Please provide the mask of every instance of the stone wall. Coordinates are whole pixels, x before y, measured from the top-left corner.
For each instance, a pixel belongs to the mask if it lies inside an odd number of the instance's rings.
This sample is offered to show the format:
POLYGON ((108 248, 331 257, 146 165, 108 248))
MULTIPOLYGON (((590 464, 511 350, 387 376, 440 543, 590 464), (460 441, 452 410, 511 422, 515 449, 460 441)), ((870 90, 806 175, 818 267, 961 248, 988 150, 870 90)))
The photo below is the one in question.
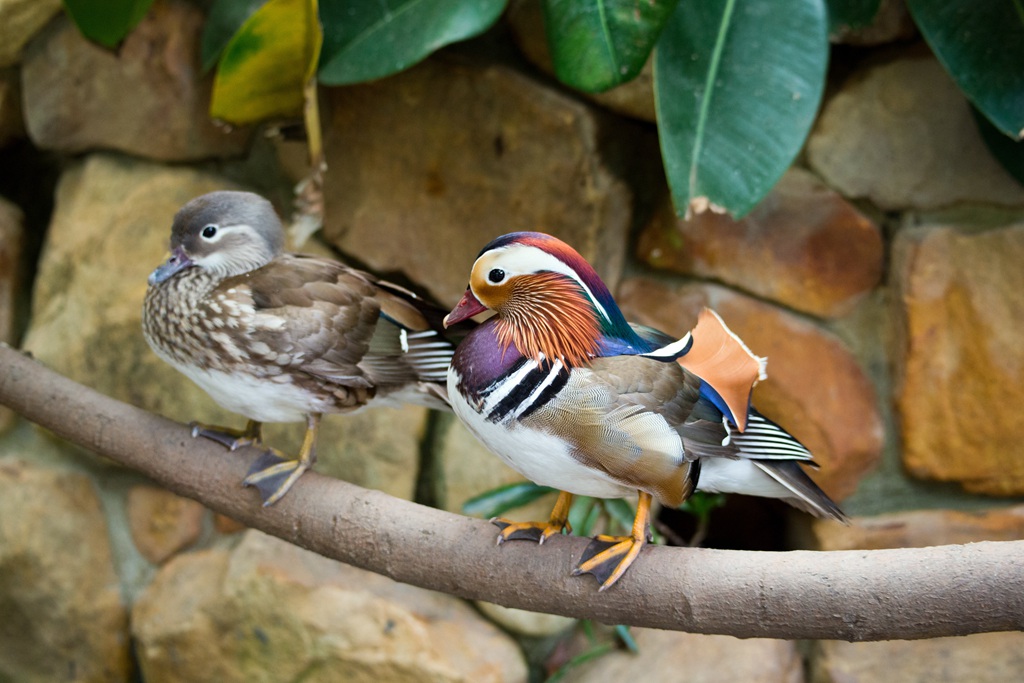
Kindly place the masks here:
MULTIPOLYGON (((768 197, 743 221, 708 214, 680 221, 669 206, 652 118, 650 72, 612 93, 590 99, 551 80, 535 5, 514 3, 498 27, 480 39, 445 50, 402 74, 369 84, 322 90, 328 164, 325 227, 303 250, 330 253, 414 286, 449 307, 460 297, 474 255, 490 238, 511 230, 546 230, 574 244, 610 283, 629 318, 682 335, 705 304, 715 307, 756 353, 770 357, 769 380, 757 386, 755 402, 809 446, 823 466, 816 478, 855 518, 851 527, 815 522, 756 501, 733 501, 712 516, 712 539, 759 548, 753 533, 788 539, 789 547, 876 548, 1024 538, 1024 422, 1015 415, 1024 395, 1024 190, 990 158, 974 128, 967 103, 908 25, 901 2, 888 2, 876 26, 851 36, 833 67, 833 84, 805 152, 768 197)), ((430 680, 526 681, 590 646, 567 619, 479 605, 416 589, 325 560, 222 518, 90 453, 78 451, 0 410, 0 681, 430 680)), ((21 346, 58 371, 107 394, 178 420, 242 425, 151 353, 140 334, 140 310, 148 272, 164 258, 171 216, 189 198, 214 189, 245 187, 264 193, 286 214, 303 147, 248 129, 224 131, 206 118, 211 79, 197 71, 202 12, 185 0, 161 0, 116 53, 88 44, 53 3, 1 0, 0 19, 0 340, 21 346)), ((751 641, 634 629, 648 678, 671 680, 684 666, 692 680, 836 681, 1007 679, 1024 664, 1022 634, 993 634, 938 641, 865 644, 751 641)), ((317 471, 457 512, 469 496, 517 479, 449 416, 409 407, 325 420, 317 471)), ((618 680, 637 661, 626 651, 569 670, 567 680, 618 680)), ((269 441, 297 448, 301 425, 270 428, 269 441)), ((544 500, 522 516, 546 514, 544 500)))

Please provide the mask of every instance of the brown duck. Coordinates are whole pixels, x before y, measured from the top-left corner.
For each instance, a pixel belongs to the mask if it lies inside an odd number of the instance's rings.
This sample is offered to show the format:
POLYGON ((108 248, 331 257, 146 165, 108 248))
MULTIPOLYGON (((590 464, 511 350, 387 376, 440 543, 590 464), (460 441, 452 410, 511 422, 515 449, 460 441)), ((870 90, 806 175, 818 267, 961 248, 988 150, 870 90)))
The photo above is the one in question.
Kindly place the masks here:
POLYGON ((248 444, 262 446, 261 423, 306 421, 306 434, 297 458, 290 458, 271 448, 256 462, 243 483, 257 488, 266 506, 277 502, 315 461, 318 427, 323 413, 352 413, 363 408, 408 402, 447 410, 446 373, 454 348, 441 323, 444 313, 403 288, 329 259, 283 252, 284 235, 281 223, 269 201, 253 193, 224 191, 202 195, 183 206, 173 219, 170 259, 151 273, 142 316, 145 338, 157 355, 194 381, 224 408, 249 418, 243 431, 193 424, 193 436, 206 436, 232 449, 248 444))

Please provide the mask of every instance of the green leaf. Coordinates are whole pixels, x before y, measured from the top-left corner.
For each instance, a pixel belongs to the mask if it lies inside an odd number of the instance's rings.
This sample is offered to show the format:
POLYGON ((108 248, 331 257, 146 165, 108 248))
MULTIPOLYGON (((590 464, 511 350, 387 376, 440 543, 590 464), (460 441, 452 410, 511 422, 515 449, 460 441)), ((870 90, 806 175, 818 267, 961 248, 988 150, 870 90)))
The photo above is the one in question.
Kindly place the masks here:
POLYGON ((655 98, 662 154, 677 213, 684 214, 710 208, 740 217, 749 212, 780 178, 801 148, 812 125, 823 90, 828 57, 827 20, 823 0, 690 0, 679 3, 659 40, 655 57, 655 98))
POLYGON ((590 536, 603 511, 594 498, 583 496, 574 496, 570 509, 568 519, 571 529, 580 536, 590 536))
POLYGON ((270 0, 248 18, 227 45, 220 60, 214 84, 210 115, 235 124, 249 123, 275 117, 291 116, 301 112, 304 104, 303 87, 313 75, 320 49, 321 37, 316 10, 316 0, 270 0))
POLYGON ((628 625, 619 624, 614 626, 613 628, 616 635, 631 653, 638 655, 640 651, 628 625))
POLYGON ((603 502, 605 509, 608 513, 611 520, 618 526, 620 530, 626 531, 631 530, 635 516, 635 510, 633 504, 623 499, 605 499, 603 502))
POLYGON ((471 2, 444 0, 381 0, 377 2, 346 2, 342 0, 323 0, 319 11, 324 28, 324 42, 319 71, 319 81, 329 85, 350 84, 384 77, 406 69, 445 45, 480 34, 496 22, 505 8, 506 0, 476 0, 471 2))
POLYGON ((918 27, 941 63, 967 97, 999 130, 1017 140, 1024 138, 1024 6, 1020 0, 908 0, 907 4, 918 27))
POLYGON ((718 493, 713 494, 701 491, 695 491, 678 509, 682 510, 695 516, 699 519, 706 520, 710 515, 713 510, 724 505, 726 501, 726 496, 718 493))
POLYGON ((65 8, 78 28, 85 37, 106 47, 113 48, 139 23, 149 10, 153 0, 63 0, 65 8))
POLYGON ((991 153, 1007 172, 1024 186, 1024 141, 1014 140, 1000 131, 982 114, 976 108, 971 109, 982 138, 991 153))
POLYGON ((667 20, 678 0, 651 0, 643 2, 632 0, 545 0, 542 5, 547 38, 557 78, 568 85, 589 92, 600 92, 633 79, 642 69, 667 20))
POLYGON ((215 0, 208 13, 201 42, 201 54, 202 70, 206 72, 213 68, 225 48, 236 33, 259 7, 264 4, 267 0, 215 0))
POLYGON ((877 13, 880 5, 880 0, 826 0, 828 12, 828 21, 829 33, 833 34, 844 28, 860 28, 870 25, 877 13))
POLYGON ((522 482, 502 486, 485 492, 466 501, 462 507, 464 513, 470 515, 477 515, 488 518, 500 515, 510 510, 524 506, 554 491, 553 489, 535 484, 531 482, 522 482))

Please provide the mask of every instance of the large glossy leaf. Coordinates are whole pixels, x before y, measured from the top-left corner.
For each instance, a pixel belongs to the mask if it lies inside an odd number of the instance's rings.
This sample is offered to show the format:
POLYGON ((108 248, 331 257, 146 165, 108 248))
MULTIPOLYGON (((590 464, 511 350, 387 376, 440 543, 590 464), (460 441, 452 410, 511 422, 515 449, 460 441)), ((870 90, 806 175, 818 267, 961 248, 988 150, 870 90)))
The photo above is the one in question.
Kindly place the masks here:
POLYGON ((555 490, 529 482, 520 482, 497 487, 469 499, 463 504, 462 509, 465 514, 478 515, 489 518, 503 514, 509 510, 524 506, 555 490))
POLYGON ((880 0, 826 0, 829 22, 829 33, 834 33, 843 28, 860 28, 869 25, 877 14, 880 4, 880 0))
POLYGON ((116 47, 121 41, 143 18, 154 0, 63 0, 66 10, 83 35, 93 41, 110 48, 116 47))
POLYGON ((543 0, 543 10, 546 33, 556 75, 563 83, 588 92, 600 92, 630 80, 640 72, 675 5, 678 0, 653 0, 642 2, 631 0, 543 0))
POLYGON ((207 71, 213 68, 224 49, 235 34, 258 8, 268 0, 215 0, 208 13, 201 42, 201 58, 203 71, 207 71))
POLYGON ((657 44, 655 60, 655 97, 662 154, 677 212, 726 211, 738 217, 748 213, 779 179, 804 144, 821 98, 828 58, 827 21, 823 0, 689 0, 679 3, 657 44))
POLYGON ((316 0, 269 0, 246 21, 225 48, 218 66, 211 106, 211 116, 233 123, 250 123, 270 118, 294 115, 302 111, 304 101, 303 88, 314 72, 320 48, 321 38, 316 10, 316 0))
POLYGON ((1019 0, 906 0, 911 14, 932 50, 966 96, 1003 133, 1017 139, 1024 139, 1024 4, 1019 0))
POLYGON ((350 84, 380 78, 406 69, 442 46, 480 34, 491 26, 500 17, 507 0, 475 0, 471 1, 433 0, 387 0, 356 2, 341 0, 321 0, 320 14, 324 29, 324 42, 319 71, 319 81, 332 85, 350 84))

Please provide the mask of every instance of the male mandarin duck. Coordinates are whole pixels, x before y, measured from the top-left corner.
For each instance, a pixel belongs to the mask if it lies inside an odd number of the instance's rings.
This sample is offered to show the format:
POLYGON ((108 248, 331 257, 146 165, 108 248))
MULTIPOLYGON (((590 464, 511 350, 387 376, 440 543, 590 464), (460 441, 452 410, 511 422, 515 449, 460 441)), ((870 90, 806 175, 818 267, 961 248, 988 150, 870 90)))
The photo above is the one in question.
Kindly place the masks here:
POLYGON ((501 529, 497 543, 522 538, 540 542, 569 528, 567 517, 573 494, 616 499, 637 492, 639 501, 631 535, 594 537, 573 574, 594 574, 604 591, 623 575, 647 541, 652 498, 677 507, 695 490, 776 497, 819 517, 846 521, 844 514, 805 473, 800 464, 811 464, 811 454, 795 438, 750 406, 750 389, 763 374, 764 360, 753 355, 713 311, 704 310, 692 332, 677 340, 656 330, 627 322, 610 293, 592 267, 571 247, 551 235, 522 231, 501 236, 485 246, 473 265, 466 293, 444 322, 450 326, 490 309, 497 314, 473 330, 456 349, 446 381, 453 410, 481 442, 513 468, 533 482, 561 490, 548 522, 493 520, 501 529))
POLYGON ((318 427, 323 413, 350 413, 369 406, 396 405, 403 401, 448 410, 444 381, 454 346, 442 328, 443 310, 431 306, 407 290, 332 260, 283 252, 284 230, 271 204, 259 195, 245 192, 214 192, 189 201, 175 216, 171 233, 171 257, 151 274, 143 311, 144 337, 158 356, 197 383, 222 407, 249 418, 244 431, 193 424, 193 436, 206 436, 233 449, 246 444, 262 445, 262 422, 306 421, 306 434, 297 458, 289 458, 270 448, 258 459, 242 483, 256 487, 265 505, 276 503, 315 461, 318 427))

